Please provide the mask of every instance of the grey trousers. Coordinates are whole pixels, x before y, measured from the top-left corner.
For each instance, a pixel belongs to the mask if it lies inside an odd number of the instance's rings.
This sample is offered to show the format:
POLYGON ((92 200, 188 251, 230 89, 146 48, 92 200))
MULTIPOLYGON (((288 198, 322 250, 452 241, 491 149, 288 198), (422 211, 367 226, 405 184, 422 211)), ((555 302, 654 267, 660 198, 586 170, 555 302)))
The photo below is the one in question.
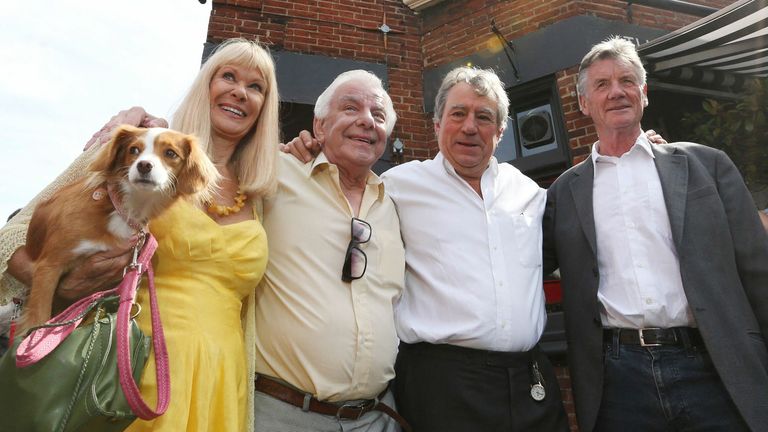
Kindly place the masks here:
MULTIPOLYGON (((287 403, 283 402, 263 393, 256 391, 254 401, 254 426, 255 432, 400 432, 401 428, 396 421, 384 413, 379 411, 368 412, 358 420, 338 419, 334 417, 307 411, 287 403)), ((395 408, 394 399, 390 390, 388 391, 381 401, 390 407, 395 408)))

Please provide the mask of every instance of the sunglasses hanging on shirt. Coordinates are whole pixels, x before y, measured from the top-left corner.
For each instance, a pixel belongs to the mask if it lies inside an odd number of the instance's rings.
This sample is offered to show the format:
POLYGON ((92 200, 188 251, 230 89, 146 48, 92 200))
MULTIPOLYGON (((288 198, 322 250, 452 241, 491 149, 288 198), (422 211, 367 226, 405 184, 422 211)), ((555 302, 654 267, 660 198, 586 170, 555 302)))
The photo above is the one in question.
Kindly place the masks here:
POLYGON ((347 248, 341 277, 344 282, 350 282, 354 280, 362 278, 367 268, 367 256, 359 246, 369 241, 371 237, 372 229, 369 223, 361 219, 356 218, 352 218, 351 223, 351 238, 347 248))

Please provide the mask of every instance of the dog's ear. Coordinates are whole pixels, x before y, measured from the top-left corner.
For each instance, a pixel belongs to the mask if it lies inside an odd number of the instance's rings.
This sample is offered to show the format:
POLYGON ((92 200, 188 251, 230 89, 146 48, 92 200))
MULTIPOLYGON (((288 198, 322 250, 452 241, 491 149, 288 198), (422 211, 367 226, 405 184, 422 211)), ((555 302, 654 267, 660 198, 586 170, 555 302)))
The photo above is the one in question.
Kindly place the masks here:
POLYGON ((112 139, 98 151, 96 157, 91 163, 89 167, 90 172, 104 176, 115 172, 120 166, 129 143, 134 140, 140 129, 126 124, 118 127, 113 133, 112 139))
POLYGON ((176 187, 178 195, 192 195, 199 194, 199 199, 202 203, 208 200, 218 181, 219 177, 218 171, 207 155, 203 152, 197 142, 197 139, 192 135, 185 135, 179 144, 184 150, 187 155, 184 165, 177 176, 176 187))

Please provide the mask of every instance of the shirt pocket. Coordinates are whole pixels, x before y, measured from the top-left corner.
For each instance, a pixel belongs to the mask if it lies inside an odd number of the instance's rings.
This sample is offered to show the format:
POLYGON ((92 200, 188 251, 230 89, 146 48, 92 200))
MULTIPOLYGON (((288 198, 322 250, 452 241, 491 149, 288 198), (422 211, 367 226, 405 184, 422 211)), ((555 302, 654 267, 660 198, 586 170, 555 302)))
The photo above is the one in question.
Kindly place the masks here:
POLYGON ((515 255, 523 267, 540 267, 542 264, 542 247, 541 240, 542 234, 541 219, 532 217, 525 214, 511 215, 511 229, 506 231, 503 240, 505 249, 515 255))

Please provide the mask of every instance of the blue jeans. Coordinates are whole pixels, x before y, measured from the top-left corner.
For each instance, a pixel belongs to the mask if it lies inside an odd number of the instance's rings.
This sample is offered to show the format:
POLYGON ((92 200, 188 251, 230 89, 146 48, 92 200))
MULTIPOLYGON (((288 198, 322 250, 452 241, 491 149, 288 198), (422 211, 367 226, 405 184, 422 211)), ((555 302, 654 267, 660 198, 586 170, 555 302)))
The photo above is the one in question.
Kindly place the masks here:
POLYGON ((646 347, 606 343, 604 347, 604 383, 601 405, 595 429, 597 431, 646 432, 665 431, 749 431, 721 381, 705 348, 673 346, 646 347))

